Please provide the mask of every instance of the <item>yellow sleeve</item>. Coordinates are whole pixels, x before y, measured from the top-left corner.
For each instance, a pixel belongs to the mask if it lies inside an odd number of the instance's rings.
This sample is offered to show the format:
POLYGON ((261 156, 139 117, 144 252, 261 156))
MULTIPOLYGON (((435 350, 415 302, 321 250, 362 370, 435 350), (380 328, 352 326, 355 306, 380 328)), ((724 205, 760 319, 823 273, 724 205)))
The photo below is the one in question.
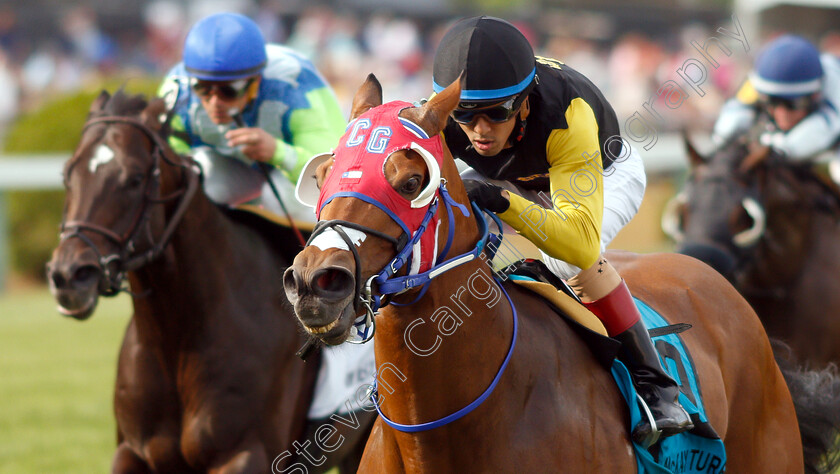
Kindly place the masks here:
POLYGON ((584 269, 588 268, 596 262, 601 252, 601 229, 603 214, 603 172, 598 134, 599 128, 592 108, 580 97, 573 100, 565 113, 568 128, 555 130, 550 134, 546 147, 549 170, 551 196, 542 196, 545 205, 551 204, 549 209, 510 192, 510 208, 498 216, 531 241, 548 255, 584 269))

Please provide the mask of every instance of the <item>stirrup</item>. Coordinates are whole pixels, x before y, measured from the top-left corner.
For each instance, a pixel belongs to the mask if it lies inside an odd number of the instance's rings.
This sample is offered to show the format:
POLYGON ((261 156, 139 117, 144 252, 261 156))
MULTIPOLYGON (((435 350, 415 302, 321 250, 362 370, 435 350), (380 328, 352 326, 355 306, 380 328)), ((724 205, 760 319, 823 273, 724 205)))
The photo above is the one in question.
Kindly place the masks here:
MULTIPOLYGON (((645 449, 648 449, 660 440, 662 432, 658 427, 654 418, 647 404, 641 396, 640 394, 636 393, 636 397, 639 404, 642 409, 642 416, 646 417, 651 427, 651 434, 644 439, 639 441, 634 441, 645 449)), ((634 425, 631 429, 631 440, 632 438, 632 432, 635 427, 634 425)))
POLYGON ((635 440, 636 432, 636 428, 643 424, 644 419, 631 428, 631 439, 637 444, 647 449, 668 436, 671 436, 692 430, 694 425, 690 417, 684 407, 675 401, 672 406, 680 411, 687 421, 672 428, 662 429, 657 423, 649 406, 640 394, 636 393, 638 402, 641 407, 641 411, 650 426, 650 434, 643 439, 635 440))

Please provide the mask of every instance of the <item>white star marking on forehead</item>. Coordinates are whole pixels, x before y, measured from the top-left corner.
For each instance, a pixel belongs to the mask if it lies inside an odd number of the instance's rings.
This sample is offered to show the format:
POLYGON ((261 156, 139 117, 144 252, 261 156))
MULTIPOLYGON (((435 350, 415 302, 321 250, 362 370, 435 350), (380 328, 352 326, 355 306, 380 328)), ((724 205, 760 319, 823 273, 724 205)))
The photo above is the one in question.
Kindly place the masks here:
POLYGON ((111 161, 115 157, 115 153, 111 148, 104 144, 100 144, 97 148, 95 153, 89 162, 89 169, 91 173, 95 173, 98 167, 111 161))

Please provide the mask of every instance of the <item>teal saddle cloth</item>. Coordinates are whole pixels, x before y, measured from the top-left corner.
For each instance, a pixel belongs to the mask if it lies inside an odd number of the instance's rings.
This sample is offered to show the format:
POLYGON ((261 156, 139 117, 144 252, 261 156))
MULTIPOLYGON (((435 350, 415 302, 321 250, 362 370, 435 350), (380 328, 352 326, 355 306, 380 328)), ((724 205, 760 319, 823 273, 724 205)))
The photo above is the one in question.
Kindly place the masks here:
MULTIPOLYGON (((635 299, 636 304, 651 335, 663 366, 679 385, 681 390, 679 401, 692 418, 695 428, 690 431, 663 439, 648 450, 634 443, 639 473, 662 474, 669 473, 716 474, 725 471, 726 451, 722 441, 708 422, 694 365, 690 355, 677 332, 664 329, 670 325, 666 320, 641 300, 635 299)), ((642 415, 628 370, 617 358, 612 364, 611 371, 628 406, 630 413, 629 430, 641 420, 642 415)))

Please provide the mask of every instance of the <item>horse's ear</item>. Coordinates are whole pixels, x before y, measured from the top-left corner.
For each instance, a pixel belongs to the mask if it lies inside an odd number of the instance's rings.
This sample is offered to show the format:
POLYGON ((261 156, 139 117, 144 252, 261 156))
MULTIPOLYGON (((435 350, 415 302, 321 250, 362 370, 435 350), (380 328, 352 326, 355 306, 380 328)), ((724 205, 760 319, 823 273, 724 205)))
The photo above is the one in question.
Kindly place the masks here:
POLYGON ((166 119, 166 102, 162 99, 158 98, 152 100, 140 114, 140 119, 148 127, 155 131, 159 131, 166 119))
POLYGON ((89 110, 89 114, 102 110, 105 104, 110 98, 110 94, 106 90, 102 90, 93 102, 89 110))
POLYGON ((683 129, 681 133, 684 143, 689 162, 692 169, 702 164, 706 163, 708 159, 699 153, 696 149, 691 141, 687 130, 683 129))
POLYGON ((376 77, 372 73, 367 76, 365 81, 355 94, 352 104, 350 121, 353 120, 371 108, 381 105, 383 100, 382 87, 376 77))
POLYGON ((163 123, 166 119, 167 108, 164 99, 157 98, 152 100, 146 108, 141 112, 140 117, 141 121, 153 130, 158 131, 161 129, 163 123))
POLYGON ((460 100, 462 75, 455 81, 439 93, 434 96, 419 108, 405 109, 400 115, 411 120, 419 126, 430 136, 436 135, 442 131, 446 124, 449 115, 456 107, 460 100))

